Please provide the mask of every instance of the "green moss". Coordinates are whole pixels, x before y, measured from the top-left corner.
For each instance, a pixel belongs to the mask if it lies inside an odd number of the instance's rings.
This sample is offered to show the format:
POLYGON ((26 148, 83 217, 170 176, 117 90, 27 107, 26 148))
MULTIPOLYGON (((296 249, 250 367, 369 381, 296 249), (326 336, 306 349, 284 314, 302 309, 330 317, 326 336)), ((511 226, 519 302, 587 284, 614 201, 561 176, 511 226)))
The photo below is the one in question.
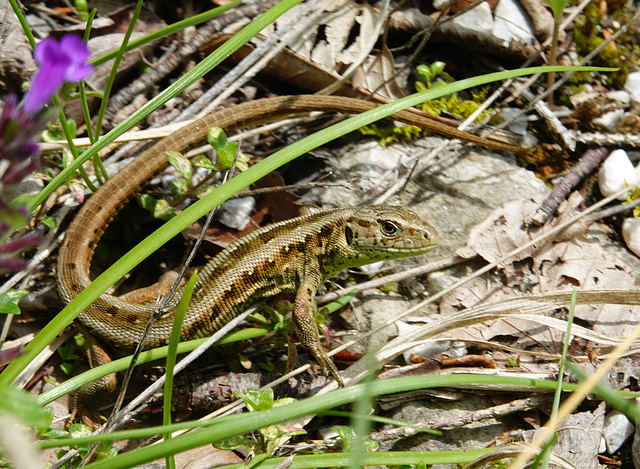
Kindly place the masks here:
MULTIPOLYGON (((603 19, 600 11, 598 2, 592 2, 585 8, 584 13, 577 18, 574 33, 574 40, 578 54, 583 57, 590 53, 605 41, 604 30, 610 35, 616 31, 610 26, 604 26, 617 23, 624 25, 628 22, 633 12, 625 8, 625 2, 615 0, 607 3, 607 18, 603 19)), ((593 60, 591 65, 620 68, 620 70, 606 75, 607 85, 619 88, 623 85, 629 72, 636 70, 636 65, 640 60, 640 46, 634 38, 637 32, 634 28, 630 28, 627 32, 619 37, 617 41, 604 47, 593 60)), ((576 74, 571 78, 572 83, 584 83, 592 81, 592 74, 587 72, 581 72, 576 74)))
POLYGON ((383 147, 394 142, 405 141, 414 139, 424 134, 423 130, 416 126, 408 125, 388 127, 380 127, 376 124, 372 124, 361 128, 358 130, 364 135, 372 136, 378 139, 380 143, 383 147))
MULTIPOLYGON (((470 90, 471 99, 465 99, 456 94, 449 95, 422 103, 417 108, 430 113, 436 116, 440 116, 444 112, 462 119, 466 119, 478 109, 485 100, 489 92, 489 86, 477 91, 470 90)), ((381 127, 373 124, 359 129, 362 134, 377 138, 382 146, 395 142, 411 140, 427 134, 417 126, 381 127)), ((442 71, 444 65, 437 63, 430 66, 421 65, 416 68, 424 80, 415 82, 415 89, 419 92, 436 87, 440 84, 450 83, 455 80, 442 71), (439 77, 442 81, 436 82, 435 77, 439 77)), ((475 122, 480 122, 488 118, 493 110, 489 108, 480 113, 475 122)))

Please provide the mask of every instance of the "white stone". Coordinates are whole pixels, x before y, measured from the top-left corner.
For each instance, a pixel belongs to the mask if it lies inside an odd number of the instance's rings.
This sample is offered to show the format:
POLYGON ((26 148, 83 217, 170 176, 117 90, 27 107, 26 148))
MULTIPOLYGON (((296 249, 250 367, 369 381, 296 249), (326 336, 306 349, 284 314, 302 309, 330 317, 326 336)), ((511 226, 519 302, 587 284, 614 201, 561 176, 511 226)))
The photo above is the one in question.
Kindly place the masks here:
MULTIPOLYGON (((599 187, 602 195, 606 197, 617 192, 626 186, 634 189, 638 184, 638 178, 634 167, 624 150, 618 149, 611 153, 601 166, 599 173, 599 187)), ((623 200, 629 195, 629 191, 617 197, 619 200, 623 200)))
POLYGON ((623 223, 622 228, 622 234, 625 242, 628 248, 635 254, 640 257, 640 218, 626 218, 623 223))
POLYGON ((616 410, 614 410, 605 416, 605 421, 603 431, 608 453, 613 455, 634 432, 635 428, 632 422, 623 413, 616 410))
POLYGON ((631 100, 637 103, 640 103, 640 70, 632 73, 628 74, 624 87, 624 89, 631 95, 631 100))
POLYGON ((377 274, 381 271, 385 263, 384 261, 380 261, 374 263, 362 266, 360 268, 361 271, 370 276, 377 274))
POLYGON ((532 44, 534 36, 534 30, 531 19, 519 3, 513 0, 500 0, 498 3, 494 12, 494 25, 493 32, 494 36, 503 39, 505 46, 509 45, 512 41, 516 41, 526 45, 532 44))
POLYGON ((622 109, 616 109, 615 111, 608 112, 597 118, 594 118, 592 122, 596 125, 608 131, 613 132, 620 121, 624 117, 625 111, 622 109))
POLYGON ((227 226, 241 231, 247 226, 250 220, 250 215, 255 207, 255 199, 252 197, 245 197, 228 200, 221 206, 216 218, 222 223, 227 226))
POLYGON ((483 2, 472 9, 453 19, 451 23, 455 24, 458 30, 469 30, 479 37, 486 35, 491 34, 494 26, 493 14, 489 5, 488 2, 483 2))
MULTIPOLYGON (((450 345, 450 341, 436 340, 427 340, 409 349, 402 354, 407 364, 411 363, 410 357, 412 354, 419 355, 425 358, 433 357, 447 350, 450 345)), ((403 321, 397 321, 396 325, 398 332, 398 336, 402 337, 403 334, 407 334, 421 327, 420 325, 409 324, 403 321)))
POLYGON ((600 441, 600 444, 598 450, 598 454, 602 454, 606 452, 607 448, 606 445, 606 441, 604 437, 602 437, 600 441))
MULTIPOLYGON (((508 129, 513 132, 523 137, 527 131, 528 127, 528 120, 526 114, 522 114, 513 121, 508 125, 508 129)), ((510 120, 517 115, 521 113, 521 109, 517 108, 512 108, 508 107, 510 108, 505 108, 500 111, 501 117, 506 121, 510 120)))
POLYGON ((614 90, 606 93, 607 98, 617 101, 622 104, 626 105, 630 104, 631 98, 629 93, 625 91, 621 90, 614 90))

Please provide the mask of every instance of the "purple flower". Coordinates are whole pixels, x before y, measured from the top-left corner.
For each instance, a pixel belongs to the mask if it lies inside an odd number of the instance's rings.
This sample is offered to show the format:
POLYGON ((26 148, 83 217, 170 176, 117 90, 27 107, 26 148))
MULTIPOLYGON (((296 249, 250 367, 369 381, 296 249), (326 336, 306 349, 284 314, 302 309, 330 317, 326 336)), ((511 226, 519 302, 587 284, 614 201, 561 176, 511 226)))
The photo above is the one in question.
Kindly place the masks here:
POLYGON ((89 50, 79 37, 72 35, 64 35, 59 42, 55 39, 50 37, 43 40, 35 48, 34 56, 39 68, 28 90, 23 103, 23 109, 28 112, 33 113, 39 110, 65 82, 79 82, 86 78, 93 70, 93 66, 85 63, 89 57, 89 50))

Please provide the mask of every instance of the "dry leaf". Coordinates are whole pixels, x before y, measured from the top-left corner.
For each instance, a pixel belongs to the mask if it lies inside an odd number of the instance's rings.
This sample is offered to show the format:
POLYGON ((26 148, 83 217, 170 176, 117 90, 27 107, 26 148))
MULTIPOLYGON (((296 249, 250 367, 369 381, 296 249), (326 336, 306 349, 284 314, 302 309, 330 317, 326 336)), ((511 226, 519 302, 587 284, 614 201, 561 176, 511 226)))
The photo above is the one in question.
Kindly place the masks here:
MULTIPOLYGON (((440 307, 443 314, 451 314, 476 305, 521 295, 571 290, 575 287, 581 289, 637 289, 637 280, 631 267, 623 260, 604 250, 599 240, 584 234, 567 240, 529 249, 504 265, 506 285, 491 285, 484 281, 476 280, 474 284, 460 288, 448 294, 443 300, 440 307)), ((540 234, 547 227, 525 227, 523 220, 536 210, 544 196, 536 196, 509 202, 493 211, 489 217, 471 230, 467 245, 457 252, 464 257, 479 255, 489 262, 494 262, 513 249, 521 246, 540 234)), ((497 320, 489 323, 471 326, 455 332, 454 338, 473 340, 492 341, 509 338, 508 342, 517 341, 517 346, 526 349, 537 349, 548 352, 559 352, 563 339, 563 331, 553 329, 541 324, 533 324, 528 320, 514 318, 497 320)), ((617 339, 629 333, 640 320, 640 309, 636 305, 578 305, 575 310, 575 318, 582 325, 592 325, 592 330, 613 339, 617 339)), ((561 319, 566 316, 566 311, 559 311, 561 319)))

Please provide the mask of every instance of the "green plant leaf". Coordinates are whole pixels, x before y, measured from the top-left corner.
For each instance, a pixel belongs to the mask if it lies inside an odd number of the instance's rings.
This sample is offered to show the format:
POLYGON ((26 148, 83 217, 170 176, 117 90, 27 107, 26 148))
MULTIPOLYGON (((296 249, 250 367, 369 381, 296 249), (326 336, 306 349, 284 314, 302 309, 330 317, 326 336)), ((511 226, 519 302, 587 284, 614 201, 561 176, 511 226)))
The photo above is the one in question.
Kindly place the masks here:
POLYGON ((187 158, 183 156, 180 152, 173 151, 171 152, 166 152, 165 154, 170 165, 176 169, 187 181, 191 181, 193 173, 193 169, 191 161, 187 158))
POLYGON ((175 201, 179 200, 187 195, 190 187, 190 183, 186 179, 182 178, 177 178, 172 181, 170 187, 172 198, 175 201))
POLYGON ((204 155, 200 154, 195 156, 190 160, 193 166, 199 167, 213 171, 217 171, 218 169, 211 161, 211 160, 204 155))
POLYGON ((0 419, 2 414, 12 415, 17 420, 24 423, 29 426, 40 427, 47 427, 51 422, 47 412, 39 405, 34 397, 26 391, 17 389, 9 386, 2 386, 0 389, 0 419))
POLYGON ((12 289, 4 293, 0 294, 0 314, 20 314, 20 310, 17 304, 21 298, 28 294, 30 292, 28 290, 20 289, 12 289))

